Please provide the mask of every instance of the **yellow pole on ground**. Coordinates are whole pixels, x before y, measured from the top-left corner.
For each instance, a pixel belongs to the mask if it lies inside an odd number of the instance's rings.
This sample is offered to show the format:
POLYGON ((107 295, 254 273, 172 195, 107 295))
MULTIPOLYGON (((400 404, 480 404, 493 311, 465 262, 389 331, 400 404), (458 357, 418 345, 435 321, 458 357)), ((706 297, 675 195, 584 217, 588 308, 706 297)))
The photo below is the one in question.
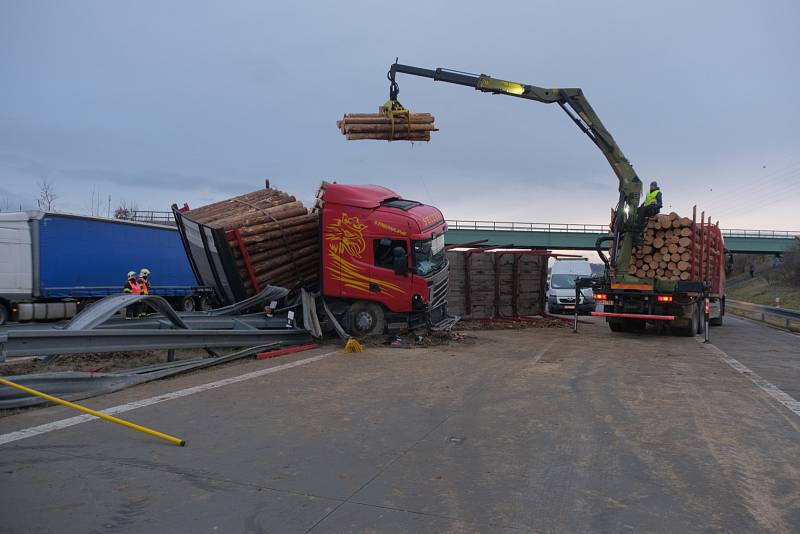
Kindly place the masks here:
POLYGON ((0 377, 0 384, 11 387, 32 395, 37 396, 58 404, 69 407, 105 420, 160 438, 180 446, 185 446, 185 440, 162 433, 95 410, 64 400, 58 398, 48 394, 35 390, 0 377))

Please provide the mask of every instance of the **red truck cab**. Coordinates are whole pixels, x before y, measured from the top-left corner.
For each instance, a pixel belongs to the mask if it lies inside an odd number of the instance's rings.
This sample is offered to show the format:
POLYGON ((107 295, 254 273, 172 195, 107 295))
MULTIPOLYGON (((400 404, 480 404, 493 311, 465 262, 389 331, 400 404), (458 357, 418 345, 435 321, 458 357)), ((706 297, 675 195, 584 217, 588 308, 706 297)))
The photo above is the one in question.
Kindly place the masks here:
POLYGON ((346 330, 357 335, 440 324, 446 320, 448 264, 444 248, 444 234, 447 228, 441 211, 434 207, 403 198, 390 189, 375 185, 326 184, 321 194, 322 214, 321 220, 322 248, 321 284, 322 292, 333 311, 344 318, 346 330))

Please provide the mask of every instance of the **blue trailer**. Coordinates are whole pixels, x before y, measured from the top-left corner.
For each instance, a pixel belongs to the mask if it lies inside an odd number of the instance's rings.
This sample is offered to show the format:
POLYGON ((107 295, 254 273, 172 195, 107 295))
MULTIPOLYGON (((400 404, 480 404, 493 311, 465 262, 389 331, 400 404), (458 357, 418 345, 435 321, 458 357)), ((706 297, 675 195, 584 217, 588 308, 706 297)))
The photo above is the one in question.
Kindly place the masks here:
POLYGON ((61 319, 73 316, 81 307, 106 296, 121 292, 128 272, 150 269, 151 293, 163 296, 179 309, 190 310, 206 304, 211 296, 210 289, 199 287, 188 260, 178 231, 174 227, 104 218, 35 211, 0 214, 0 325, 7 320, 23 321, 61 319))

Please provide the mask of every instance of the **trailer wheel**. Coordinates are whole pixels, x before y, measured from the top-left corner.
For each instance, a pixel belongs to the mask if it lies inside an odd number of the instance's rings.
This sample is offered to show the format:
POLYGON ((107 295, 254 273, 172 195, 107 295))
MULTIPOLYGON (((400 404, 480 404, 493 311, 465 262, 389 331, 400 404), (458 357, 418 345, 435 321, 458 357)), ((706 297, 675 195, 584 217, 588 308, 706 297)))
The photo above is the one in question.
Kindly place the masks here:
POLYGON ((0 302, 0 325, 4 324, 8 321, 9 317, 9 312, 8 308, 5 304, 5 303, 0 302))
POLYGON ((185 296, 181 301, 181 310, 187 312, 191 312, 195 311, 195 299, 191 296, 185 296))
POLYGON ((354 336, 359 337, 383 333, 385 325, 383 309, 376 303, 361 301, 355 301, 349 308, 345 316, 345 320, 347 331, 354 336))

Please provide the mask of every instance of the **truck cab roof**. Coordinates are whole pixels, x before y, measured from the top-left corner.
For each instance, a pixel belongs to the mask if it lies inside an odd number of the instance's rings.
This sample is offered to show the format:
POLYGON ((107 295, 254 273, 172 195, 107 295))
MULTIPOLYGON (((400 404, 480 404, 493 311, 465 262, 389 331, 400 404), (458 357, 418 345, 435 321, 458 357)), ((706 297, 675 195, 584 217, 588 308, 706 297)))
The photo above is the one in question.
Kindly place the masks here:
POLYGON ((403 230, 408 232, 410 239, 417 239, 424 238, 423 234, 427 234, 438 226, 444 226, 444 219, 440 210, 434 207, 416 201, 405 199, 395 192, 387 188, 376 185, 360 185, 326 184, 323 197, 325 204, 336 204, 374 210, 380 209, 383 213, 381 220, 385 223, 404 226, 403 230))

